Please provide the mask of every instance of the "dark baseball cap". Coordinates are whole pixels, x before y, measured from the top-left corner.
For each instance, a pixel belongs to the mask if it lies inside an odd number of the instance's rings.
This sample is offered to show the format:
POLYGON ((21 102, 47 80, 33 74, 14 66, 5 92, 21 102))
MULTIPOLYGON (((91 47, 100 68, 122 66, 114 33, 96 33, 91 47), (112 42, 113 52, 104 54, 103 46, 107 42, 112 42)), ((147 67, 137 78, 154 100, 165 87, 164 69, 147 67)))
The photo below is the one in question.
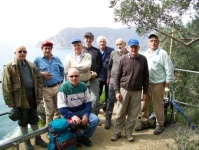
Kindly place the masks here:
POLYGON ((88 37, 86 36, 90 37, 94 37, 94 35, 90 32, 86 32, 84 35, 84 37, 88 37))
POLYGON ((149 35, 148 39, 149 39, 153 37, 157 38, 158 40, 158 36, 154 34, 150 34, 152 35, 149 35))

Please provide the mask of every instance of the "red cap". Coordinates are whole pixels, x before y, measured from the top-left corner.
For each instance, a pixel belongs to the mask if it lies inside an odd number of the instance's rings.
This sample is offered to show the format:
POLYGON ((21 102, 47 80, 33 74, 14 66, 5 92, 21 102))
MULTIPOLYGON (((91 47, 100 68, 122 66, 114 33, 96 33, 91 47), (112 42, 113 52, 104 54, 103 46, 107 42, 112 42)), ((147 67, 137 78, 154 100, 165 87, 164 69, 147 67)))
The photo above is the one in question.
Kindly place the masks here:
POLYGON ((45 41, 43 41, 41 45, 41 49, 42 48, 45 46, 51 46, 52 48, 53 44, 53 43, 47 40, 45 41))

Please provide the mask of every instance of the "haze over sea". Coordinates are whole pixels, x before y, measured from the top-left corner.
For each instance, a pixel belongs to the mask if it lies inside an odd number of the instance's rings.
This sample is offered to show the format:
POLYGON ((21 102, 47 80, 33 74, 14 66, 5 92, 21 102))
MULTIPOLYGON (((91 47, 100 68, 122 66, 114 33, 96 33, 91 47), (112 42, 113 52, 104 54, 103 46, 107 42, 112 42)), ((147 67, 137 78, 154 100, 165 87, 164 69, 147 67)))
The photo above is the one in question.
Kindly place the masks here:
MULTIPOLYGON (((15 137, 20 134, 19 128, 17 122, 15 122, 9 119, 8 115, 2 115, 4 116, 0 116, 0 144, 1 144, 15 137)), ((14 58, 14 50, 17 45, 17 43, 13 42, 1 42, 0 40, 0 82, 2 79, 2 74, 3 66, 7 63, 14 58)), ((27 48, 28 53, 27 54, 27 59, 30 61, 34 61, 34 58, 40 55, 42 55, 40 48, 41 47, 35 47, 36 43, 30 44, 28 44, 24 43, 27 48)), ((54 47, 52 53, 60 58, 63 63, 66 55, 72 53, 72 49, 70 48, 61 48, 59 49, 55 48, 54 47)), ((0 84, 0 114, 7 112, 9 112, 10 108, 7 107, 7 105, 5 105, 2 94, 2 84, 0 84)))

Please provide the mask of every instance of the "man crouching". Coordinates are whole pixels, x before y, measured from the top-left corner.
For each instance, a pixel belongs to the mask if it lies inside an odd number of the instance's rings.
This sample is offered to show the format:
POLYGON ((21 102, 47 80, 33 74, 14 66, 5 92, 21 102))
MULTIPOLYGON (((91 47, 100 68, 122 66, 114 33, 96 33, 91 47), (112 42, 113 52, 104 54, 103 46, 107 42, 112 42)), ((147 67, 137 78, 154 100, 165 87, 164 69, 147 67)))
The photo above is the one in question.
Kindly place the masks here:
POLYGON ((95 115, 91 113, 92 107, 92 101, 89 92, 85 83, 79 81, 79 74, 78 70, 74 68, 70 68, 68 72, 67 78, 68 80, 62 84, 61 85, 57 96, 58 100, 57 104, 59 111, 63 117, 67 119, 71 119, 73 124, 78 125, 86 126, 85 130, 84 131, 81 136, 81 141, 78 141, 78 145, 76 146, 82 146, 81 142, 82 143, 87 146, 90 147, 92 146, 92 142, 89 139, 93 134, 99 122, 99 118, 95 115))

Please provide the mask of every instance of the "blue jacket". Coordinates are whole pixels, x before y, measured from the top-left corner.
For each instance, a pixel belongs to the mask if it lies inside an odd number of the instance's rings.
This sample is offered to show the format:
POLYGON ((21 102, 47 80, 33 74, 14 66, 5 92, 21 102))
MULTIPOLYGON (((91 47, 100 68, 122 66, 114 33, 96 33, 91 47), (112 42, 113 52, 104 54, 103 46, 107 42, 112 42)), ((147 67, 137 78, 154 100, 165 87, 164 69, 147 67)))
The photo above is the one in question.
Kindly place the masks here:
POLYGON ((108 64, 110 60, 110 55, 111 53, 114 49, 110 47, 108 47, 106 46, 103 54, 101 54, 102 66, 101 70, 98 76, 99 81, 103 81, 106 82, 107 78, 107 72, 108 64))

